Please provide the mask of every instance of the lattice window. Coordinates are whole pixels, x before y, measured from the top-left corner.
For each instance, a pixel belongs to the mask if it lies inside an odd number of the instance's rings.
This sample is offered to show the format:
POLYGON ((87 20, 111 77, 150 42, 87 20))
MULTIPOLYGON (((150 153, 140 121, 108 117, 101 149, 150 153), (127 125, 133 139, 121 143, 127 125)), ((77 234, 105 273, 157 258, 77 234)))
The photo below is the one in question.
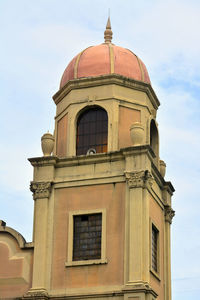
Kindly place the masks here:
POLYGON ((74 215, 73 220, 74 224, 73 245, 73 261, 83 260, 100 259, 101 257, 101 246, 102 224, 102 216, 101 212, 96 214, 82 215, 74 215))
POLYGON ((158 272, 158 235, 159 233, 157 229, 153 224, 152 226, 152 269, 156 272, 158 272))
POLYGON ((94 107, 92 108, 87 110, 80 115, 77 122, 77 128, 76 147, 76 151, 77 155, 86 154, 89 149, 95 149, 96 153, 102 153, 107 151, 107 145, 108 125, 108 121, 107 112, 103 109, 99 107, 94 107))

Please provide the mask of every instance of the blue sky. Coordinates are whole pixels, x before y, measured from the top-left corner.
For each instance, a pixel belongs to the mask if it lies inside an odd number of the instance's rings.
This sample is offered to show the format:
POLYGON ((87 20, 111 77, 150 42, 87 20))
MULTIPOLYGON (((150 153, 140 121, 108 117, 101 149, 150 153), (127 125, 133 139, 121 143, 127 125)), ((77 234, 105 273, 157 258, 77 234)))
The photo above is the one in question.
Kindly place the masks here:
POLYGON ((14 228, 23 234, 27 241, 31 241, 32 233, 33 202, 29 186, 32 176, 32 168, 26 158, 41 156, 40 138, 48 129, 53 133, 54 126, 55 106, 52 100, 52 95, 59 89, 59 82, 63 72, 68 63, 75 55, 88 46, 102 43, 109 7, 111 11, 111 21, 113 32, 113 42, 118 45, 132 50, 144 61, 148 69, 153 87, 161 103, 157 117, 159 125, 160 141, 160 156, 167 164, 166 180, 171 180, 176 189, 173 199, 173 207, 176 211, 172 229, 172 268, 173 300, 200 299, 200 203, 199 199, 200 173, 200 66, 200 1, 173 0, 142 0, 138 1, 128 0, 83 0, 72 1, 62 0, 38 0, 34 1, 20 0, 0 0, 0 35, 1 39, 0 56, 0 77, 1 111, 0 126, 1 140, 0 155, 1 159, 0 178, 0 218, 6 221, 7 225, 14 228))

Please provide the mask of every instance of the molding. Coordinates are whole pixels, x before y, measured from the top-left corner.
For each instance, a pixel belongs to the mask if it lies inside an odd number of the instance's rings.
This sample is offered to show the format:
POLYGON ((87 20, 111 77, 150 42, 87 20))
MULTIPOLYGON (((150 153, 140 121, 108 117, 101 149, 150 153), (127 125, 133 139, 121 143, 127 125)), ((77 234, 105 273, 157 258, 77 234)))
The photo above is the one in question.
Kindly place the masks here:
POLYGON ((166 206, 165 209, 165 221, 171 224, 172 222, 173 217, 175 216, 175 212, 170 206, 166 206))
MULTIPOLYGON (((142 283, 132 282, 128 285, 124 286, 117 286, 105 287, 101 288, 101 292, 97 287, 94 291, 94 288, 85 289, 79 290, 81 289, 74 289, 74 291, 68 290, 66 295, 66 289, 60 290, 52 290, 48 297, 51 299, 82 299, 86 299, 90 298, 91 299, 104 298, 113 297, 111 298, 122 297, 128 295, 132 296, 132 294, 133 294, 138 297, 138 295, 142 294, 151 295, 156 298, 157 298, 158 294, 146 283, 142 283)), ((37 298, 40 299, 42 298, 37 298)))
POLYGON ((130 293, 132 294, 137 293, 142 293, 149 294, 156 298, 157 298, 158 295, 147 282, 131 282, 125 286, 122 291, 125 293, 123 294, 130 293))
POLYGON ((5 222, 2 220, 0 220, 0 234, 3 233, 7 233, 11 235, 17 242, 19 246, 21 249, 28 248, 33 248, 33 243, 27 243, 24 237, 17 231, 10 227, 8 227, 6 226, 6 222, 5 222))
POLYGON ((150 265, 149 267, 149 270, 152 275, 160 281, 161 281, 161 276, 160 272, 161 266, 161 253, 160 249, 161 245, 160 236, 160 232, 158 224, 155 223, 155 220, 154 222, 150 216, 149 226, 150 238, 149 261, 150 265), (152 227, 154 226, 156 228, 158 236, 157 234, 157 271, 154 270, 152 266, 152 227))
POLYGON ((82 178, 81 178, 77 180, 76 178, 67 180, 55 180, 54 183, 54 188, 56 189, 68 187, 75 187, 89 185, 98 185, 107 184, 120 183, 125 182, 124 174, 121 174, 109 176, 109 174, 105 176, 105 174, 101 176, 82 178))
POLYGON ((57 168, 80 165, 97 164, 97 163, 112 162, 117 161, 124 160, 124 157, 129 156, 135 155, 143 153, 147 153, 147 154, 152 160, 153 153, 151 148, 147 143, 146 145, 136 146, 132 146, 128 147, 119 149, 121 150, 107 152, 103 153, 99 153, 92 155, 69 156, 67 156, 63 158, 58 158, 57 156, 45 157, 38 157, 30 158, 28 159, 34 167, 41 167, 45 166, 54 165, 56 169, 57 168))
POLYGON ((30 185, 30 189, 33 193, 33 198, 34 200, 44 198, 49 198, 51 192, 52 182, 36 182, 32 181, 30 185))
POLYGON ((151 268, 150 271, 153 276, 159 281, 161 281, 160 276, 160 274, 156 272, 151 268))
POLYGON ((72 90, 90 87, 114 84, 123 86, 129 88, 145 92, 149 97, 152 104, 155 109, 157 109, 160 104, 160 103, 151 85, 150 84, 135 80, 118 74, 107 74, 109 75, 104 75, 93 77, 81 78, 75 79, 68 81, 66 85, 57 92, 53 97, 53 99, 56 105, 72 90))
POLYGON ((131 102, 129 98, 119 98, 118 96, 114 95, 111 99, 110 95, 109 97, 99 98, 92 101, 90 101, 87 99, 78 100, 73 102, 67 103, 64 109, 55 116, 55 120, 58 121, 67 113, 68 113, 68 108, 71 106, 79 104, 80 105, 86 104, 86 106, 95 105, 97 105, 102 106, 102 102, 109 101, 113 101, 119 104, 120 106, 137 110, 141 110, 141 106, 142 107, 148 110, 149 114, 152 114, 152 110, 146 105, 142 103, 132 102, 131 102))
POLYGON ((68 267, 84 265, 88 265, 105 264, 107 263, 106 254, 106 209, 92 209, 90 210, 85 210, 69 211, 69 215, 68 236, 68 242, 67 257, 67 261, 65 262, 65 266, 68 267), (74 231, 74 224, 73 220, 74 216, 83 215, 95 214, 97 213, 101 213, 102 215, 101 236, 101 258, 99 259, 92 259, 83 261, 83 260, 78 261, 73 261, 73 251, 74 231))
POLYGON ((173 193, 175 190, 171 182, 169 181, 165 181, 161 174, 160 173, 157 167, 153 162, 153 160, 151 163, 152 173, 157 183, 162 190, 167 190, 172 197, 173 193))
POLYGON ((70 261, 65 263, 65 266, 68 267, 84 266, 95 265, 106 264, 108 263, 107 259, 92 259, 90 260, 74 261, 70 261))
POLYGON ((143 170, 141 171, 129 172, 125 172, 125 174, 128 184, 129 188, 151 188, 153 183, 153 177, 149 171, 147 170, 143 170))
POLYGON ((49 299, 49 296, 47 290, 44 288, 32 288, 20 299, 39 299, 44 300, 49 299))
POLYGON ((122 148, 118 151, 122 151, 124 156, 126 157, 127 156, 131 156, 144 154, 144 153, 148 155, 148 157, 151 161, 152 163, 154 156, 155 158, 155 155, 150 145, 148 144, 143 144, 145 145, 132 146, 124 148, 122 148))
POLYGON ((55 165, 57 163, 58 159, 56 156, 41 156, 43 157, 29 158, 28 160, 34 168, 35 166, 39 167, 38 166, 42 167, 51 166, 55 165))

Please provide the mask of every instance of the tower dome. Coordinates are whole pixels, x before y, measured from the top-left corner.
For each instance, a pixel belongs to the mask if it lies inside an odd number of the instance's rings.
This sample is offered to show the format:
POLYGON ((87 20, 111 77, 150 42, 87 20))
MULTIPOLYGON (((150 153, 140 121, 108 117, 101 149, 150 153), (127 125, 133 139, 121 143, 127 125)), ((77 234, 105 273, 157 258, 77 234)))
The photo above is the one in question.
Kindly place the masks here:
POLYGON ((131 50, 120 47, 115 45, 111 43, 112 39, 112 33, 110 23, 110 19, 108 19, 106 29, 104 33, 105 41, 104 43, 96 46, 91 46, 87 48, 74 57, 68 65, 63 74, 60 84, 60 89, 70 80, 79 78, 92 77, 110 74, 117 74, 140 81, 150 84, 150 79, 146 67, 142 61, 131 50))

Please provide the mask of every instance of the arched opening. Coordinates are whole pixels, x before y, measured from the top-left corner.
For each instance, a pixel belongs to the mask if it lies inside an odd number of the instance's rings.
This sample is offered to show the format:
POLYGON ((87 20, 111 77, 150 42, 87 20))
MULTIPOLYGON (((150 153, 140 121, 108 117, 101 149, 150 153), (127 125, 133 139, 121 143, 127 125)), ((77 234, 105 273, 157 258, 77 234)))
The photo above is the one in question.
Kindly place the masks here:
POLYGON ((158 132, 157 127, 154 120, 151 120, 150 129, 150 145, 157 159, 158 159, 159 150, 157 149, 159 149, 158 138, 158 132))
POLYGON ((91 153, 102 153, 107 151, 107 147, 108 125, 108 119, 107 112, 101 107, 96 106, 86 110, 78 116, 77 125, 76 148, 76 155, 82 155, 82 154, 86 155, 91 148, 91 153))

